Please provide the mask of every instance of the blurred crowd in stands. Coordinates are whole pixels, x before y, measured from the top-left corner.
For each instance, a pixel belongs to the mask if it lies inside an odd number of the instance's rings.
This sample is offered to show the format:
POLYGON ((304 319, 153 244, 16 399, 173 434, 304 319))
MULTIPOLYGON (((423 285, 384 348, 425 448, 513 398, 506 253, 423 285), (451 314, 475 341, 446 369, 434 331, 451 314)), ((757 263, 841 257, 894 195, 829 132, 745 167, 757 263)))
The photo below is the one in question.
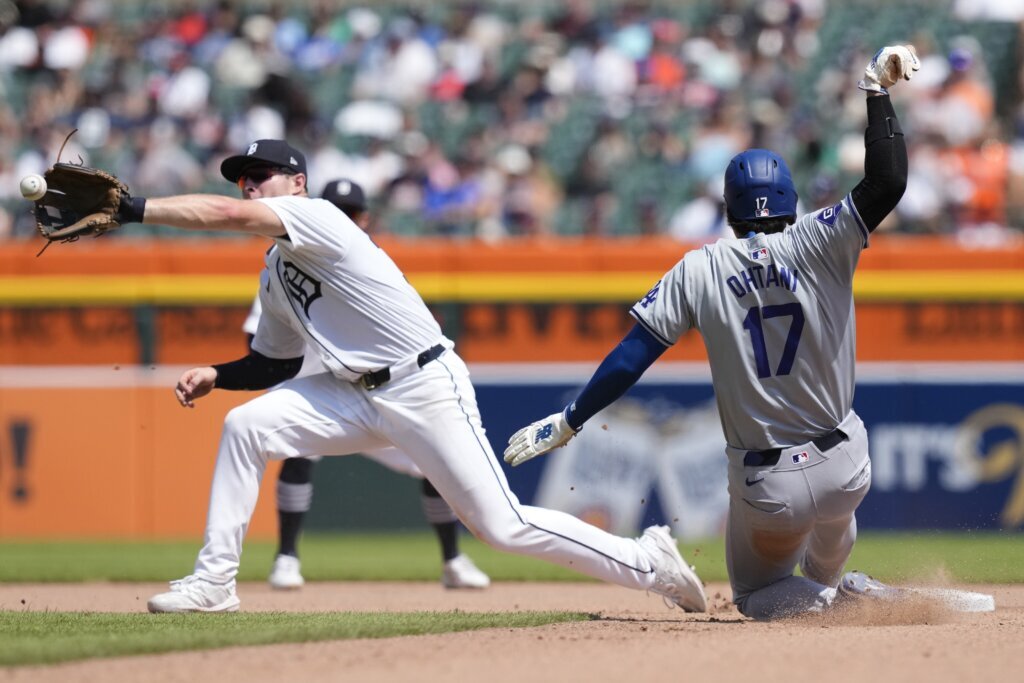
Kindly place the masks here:
MULTIPOLYGON (((285 138, 307 152, 311 193, 340 176, 361 182, 372 202, 377 233, 506 239, 520 235, 669 235, 702 242, 722 236, 721 175, 732 154, 755 145, 784 154, 795 173, 803 211, 834 202, 850 190, 862 172, 865 107, 855 81, 874 51, 886 43, 913 42, 924 62, 919 75, 893 92, 911 151, 909 192, 881 229, 901 233, 950 234, 971 242, 997 243, 1024 235, 1024 3, 986 0, 703 0, 699 2, 486 0, 439 2, 222 2, 86 0, 0 0, 0 239, 25 239, 35 234, 29 204, 18 195, 18 179, 49 167, 70 130, 77 129, 61 159, 96 165, 118 174, 138 195, 235 191, 218 173, 220 160, 259 138, 285 138)), ((124 236, 152 235, 153 230, 127 229, 124 236)))

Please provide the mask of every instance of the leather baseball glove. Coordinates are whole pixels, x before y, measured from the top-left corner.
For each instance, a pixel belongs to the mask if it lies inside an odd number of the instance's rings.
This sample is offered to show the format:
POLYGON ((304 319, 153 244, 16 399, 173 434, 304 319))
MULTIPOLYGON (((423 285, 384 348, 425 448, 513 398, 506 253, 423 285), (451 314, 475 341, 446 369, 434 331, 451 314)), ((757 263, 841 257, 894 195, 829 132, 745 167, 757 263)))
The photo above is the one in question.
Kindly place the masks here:
POLYGON ((57 162, 44 173, 47 189, 46 194, 35 202, 35 215, 38 232, 49 241, 73 241, 84 235, 99 235, 120 226, 122 222, 122 207, 132 202, 128 187, 112 174, 88 166, 57 162))

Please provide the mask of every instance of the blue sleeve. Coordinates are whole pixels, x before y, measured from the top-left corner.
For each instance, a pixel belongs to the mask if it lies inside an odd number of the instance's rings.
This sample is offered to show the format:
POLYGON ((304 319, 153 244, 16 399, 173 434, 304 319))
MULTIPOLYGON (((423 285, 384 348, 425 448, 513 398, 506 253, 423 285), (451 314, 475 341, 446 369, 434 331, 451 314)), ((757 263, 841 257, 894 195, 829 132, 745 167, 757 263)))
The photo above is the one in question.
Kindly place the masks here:
POLYGON ((668 348, 644 328, 637 323, 615 348, 608 354, 577 398, 565 410, 565 416, 568 423, 573 429, 578 431, 586 421, 623 395, 664 352, 668 348))

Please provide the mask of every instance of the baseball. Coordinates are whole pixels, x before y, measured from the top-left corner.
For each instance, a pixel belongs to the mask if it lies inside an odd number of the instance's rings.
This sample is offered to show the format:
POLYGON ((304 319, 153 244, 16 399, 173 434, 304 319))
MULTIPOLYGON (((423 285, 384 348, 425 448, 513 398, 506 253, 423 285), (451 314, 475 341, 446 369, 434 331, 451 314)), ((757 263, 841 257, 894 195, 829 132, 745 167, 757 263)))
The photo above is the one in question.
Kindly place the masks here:
POLYGON ((20 183, 20 189, 21 193, 26 199, 34 201, 41 199, 45 194, 47 190, 47 185, 45 179, 41 176, 34 173, 23 178, 20 183))

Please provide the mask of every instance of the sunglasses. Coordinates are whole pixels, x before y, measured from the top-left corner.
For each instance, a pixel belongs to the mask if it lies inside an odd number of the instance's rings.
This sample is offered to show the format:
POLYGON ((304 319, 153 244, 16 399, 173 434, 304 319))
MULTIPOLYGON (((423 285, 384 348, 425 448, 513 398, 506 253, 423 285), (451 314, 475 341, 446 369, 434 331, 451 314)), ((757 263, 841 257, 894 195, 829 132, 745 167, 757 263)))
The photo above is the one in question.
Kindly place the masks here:
POLYGON ((247 169, 242 172, 238 179, 237 184, 240 189, 244 190, 247 179, 252 181, 255 185, 260 185, 270 178, 276 175, 295 175, 291 170, 278 167, 257 167, 259 168, 247 169))

